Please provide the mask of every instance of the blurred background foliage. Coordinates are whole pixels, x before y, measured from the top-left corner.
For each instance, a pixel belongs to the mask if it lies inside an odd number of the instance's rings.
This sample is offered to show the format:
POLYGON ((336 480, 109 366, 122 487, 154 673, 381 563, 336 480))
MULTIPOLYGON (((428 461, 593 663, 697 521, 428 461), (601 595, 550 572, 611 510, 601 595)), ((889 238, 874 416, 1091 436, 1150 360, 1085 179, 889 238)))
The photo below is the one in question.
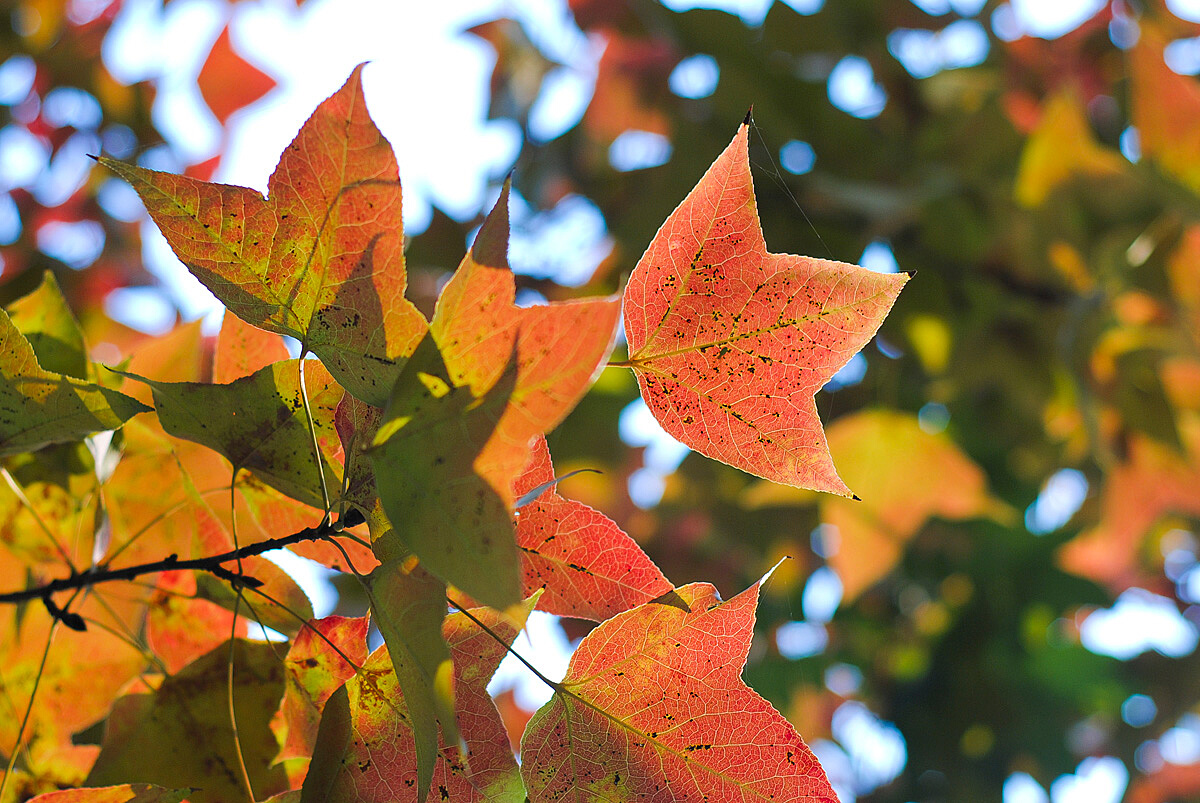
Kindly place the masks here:
MULTIPOLYGON (((648 425, 631 375, 611 368, 550 441, 558 469, 600 468, 564 483, 563 493, 604 510, 640 541, 674 583, 709 579, 728 597, 788 556, 767 585, 747 679, 799 727, 846 801, 1200 801, 1200 541, 1200 66, 1200 16, 1156 1, 1107 3, 1048 38, 1031 35, 1014 6, 993 0, 791 0, 740 13, 634 0, 570 0, 578 42, 600 54, 578 115, 554 116, 570 71, 554 43, 519 13, 472 21, 462 31, 495 49, 488 115, 517 129, 513 260, 524 302, 617 292, 658 226, 698 179, 753 104, 752 156, 762 225, 771 249, 916 272, 878 336, 817 398, 837 463, 861 504, 771 485, 677 447, 648 425)), ((220 156, 188 166, 154 124, 155 78, 125 86, 106 70, 102 44, 123 3, 5 0, 0 25, 0 302, 9 303, 53 270, 103 360, 135 350, 146 335, 104 314, 112 293, 154 282, 143 265, 137 220, 84 155, 100 153, 210 176, 220 156), (41 156, 38 165, 8 157, 18 147, 41 156)), ((478 221, 437 209, 407 247, 414 300, 427 311, 478 221)), ((202 95, 219 123, 271 90, 274 80, 238 54, 224 32, 197 77, 202 95)), ((562 623, 571 638, 583 635, 580 623, 562 623)), ((512 694, 501 701, 519 719, 512 694)))

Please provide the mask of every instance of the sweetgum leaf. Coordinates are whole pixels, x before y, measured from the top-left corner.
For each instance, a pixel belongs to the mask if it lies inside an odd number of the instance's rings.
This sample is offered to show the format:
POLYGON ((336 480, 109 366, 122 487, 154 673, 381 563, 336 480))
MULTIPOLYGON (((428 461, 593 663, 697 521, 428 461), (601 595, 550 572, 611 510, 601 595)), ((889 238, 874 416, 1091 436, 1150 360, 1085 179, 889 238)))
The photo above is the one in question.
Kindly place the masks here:
POLYGON ((478 472, 477 461, 508 404, 517 378, 516 361, 509 354, 502 374, 483 396, 477 396, 470 387, 455 385, 432 337, 426 337, 409 359, 395 387, 370 453, 382 506, 400 538, 429 571, 487 605, 502 609, 520 600, 519 562, 510 512, 504 500, 478 472))
POLYGON ((382 406, 399 371, 396 361, 412 352, 428 325, 404 294, 406 284, 401 213, 401 190, 394 153, 367 113, 358 67, 338 92, 321 104, 286 149, 268 183, 269 200, 252 190, 152 171, 106 158, 99 160, 131 184, 179 258, 233 313, 257 327, 299 339, 303 348, 315 353, 344 388, 365 401, 382 406))
POLYGON ((521 769, 531 801, 694 800, 823 801, 833 803, 838 800, 818 762, 791 724, 740 679, 751 642, 759 584, 722 603, 711 585, 697 582, 677 589, 691 611, 651 602, 604 622, 583 639, 551 701, 536 712, 523 737, 521 769))
POLYGON ((132 416, 151 409, 125 394, 71 377, 43 370, 30 343, 17 329, 7 312, 0 310, 0 456, 37 450, 49 444, 79 440, 92 433, 119 428, 132 416))
POLYGON ((12 322, 30 343, 37 357, 38 363, 46 370, 80 379, 86 379, 88 362, 82 330, 67 303, 52 272, 47 270, 40 285, 31 293, 13 302, 8 309, 12 322))
MULTIPOLYGON (((520 508, 516 520, 517 545, 520 550, 524 593, 527 597, 542 587, 545 591, 538 601, 538 608, 559 615, 602 621, 670 591, 673 586, 639 546, 608 517, 582 503, 565 499, 552 486, 520 508)), ((531 461, 515 484, 514 491, 519 497, 554 479, 554 471, 545 437, 535 439, 531 461)))
POLYGON ((29 803, 179 803, 192 793, 192 789, 171 789, 144 783, 135 783, 116 786, 60 790, 40 795, 31 799, 29 803))
MULTIPOLYGON (((485 687, 505 654, 505 648, 462 613, 457 612, 445 618, 442 631, 453 659, 453 681, 458 717, 463 725, 466 756, 457 743, 443 737, 433 774, 433 787, 428 796, 420 792, 416 769, 417 761, 407 698, 398 692, 396 676, 385 645, 370 655, 362 671, 345 683, 346 699, 331 697, 321 724, 321 737, 317 749, 322 764, 318 770, 316 756, 305 784, 306 800, 340 803, 420 803, 427 800, 455 803, 520 803, 525 799, 523 785, 499 715, 485 687)), ((517 635, 519 623, 496 611, 481 608, 470 611, 509 646, 517 635)))
POLYGON ((612 348, 620 308, 615 298, 597 298, 522 307, 515 306, 515 280, 507 260, 509 229, 507 182, 496 204, 483 223, 471 249, 441 293, 430 328, 448 368, 453 385, 466 385, 479 397, 495 385, 515 348, 517 377, 509 402, 475 465, 478 472, 511 505, 511 481, 527 465, 531 438, 550 431, 561 422, 584 394, 612 348))
POLYGON ((624 294, 625 328, 630 357, 644 399, 665 431, 700 453, 774 482, 852 496, 834 468, 812 396, 872 337, 909 277, 905 274, 880 274, 853 265, 814 258, 767 253, 759 223, 748 159, 748 125, 742 125, 731 143, 662 226, 634 270, 624 294))
MULTIPOLYGON (((269 365, 249 376, 226 384, 160 382, 132 374, 127 374, 151 387, 160 423, 169 434, 201 444, 220 453, 237 469, 247 469, 277 490, 312 507, 324 508, 318 469, 301 393, 296 359, 269 365)), ((338 468, 327 456, 337 451, 337 439, 332 416, 342 394, 341 389, 316 360, 305 365, 309 400, 322 450, 321 465, 329 489, 340 485, 338 468)))
MULTIPOLYGON (((228 666, 231 650, 225 643, 163 681, 154 694, 132 694, 120 699, 109 717, 100 754, 88 778, 88 783, 101 785, 134 782, 185 784, 199 789, 188 796, 193 803, 210 803, 246 799, 236 758, 228 704, 228 666)), ((233 694, 240 744, 255 795, 264 796, 283 790, 283 769, 272 765, 278 746, 268 726, 283 689, 283 670, 272 645, 237 640, 233 652, 233 694)))
POLYGON ((418 565, 409 567, 402 560, 381 555, 381 563, 367 578, 373 617, 387 646, 395 676, 405 701, 414 742, 418 800, 423 800, 429 789, 438 752, 438 723, 449 742, 457 742, 458 730, 454 715, 452 692, 444 680, 452 670, 450 652, 442 636, 442 626, 447 610, 445 585, 418 565))

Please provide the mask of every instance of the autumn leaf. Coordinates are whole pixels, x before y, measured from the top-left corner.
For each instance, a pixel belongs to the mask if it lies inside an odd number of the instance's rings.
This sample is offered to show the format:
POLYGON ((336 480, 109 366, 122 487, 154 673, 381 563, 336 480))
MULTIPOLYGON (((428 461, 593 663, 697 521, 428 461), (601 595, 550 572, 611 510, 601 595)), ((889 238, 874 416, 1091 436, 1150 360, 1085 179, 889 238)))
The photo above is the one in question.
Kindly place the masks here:
POLYGON ((267 366, 290 359, 290 355, 282 338, 278 335, 250 325, 234 315, 225 315, 217 339, 213 362, 213 383, 226 384, 250 375, 267 366))
POLYGON ((902 556, 906 544, 931 517, 956 520, 987 516, 1011 518, 1011 513, 989 496, 984 472, 944 433, 930 434, 921 429, 915 416, 895 411, 868 410, 838 419, 828 430, 829 449, 843 461, 845 477, 862 495, 862 501, 823 496, 820 501, 821 520, 837 528, 840 548, 828 559, 842 581, 844 599, 849 603, 892 569, 902 556))
POLYGON ((192 789, 171 789, 143 783, 93 788, 70 789, 47 793, 31 799, 29 803, 179 803, 191 794, 192 789))
POLYGON ((36 355, 39 365, 46 370, 80 379, 87 379, 88 358, 82 331, 67 303, 52 272, 47 270, 40 285, 31 293, 13 302, 8 309, 13 324, 28 340, 36 355))
POLYGON ((909 277, 905 274, 882 274, 851 265, 813 258, 768 253, 760 230, 748 161, 748 126, 743 124, 730 145, 660 229, 632 273, 625 294, 625 327, 629 348, 628 365, 635 371, 644 400, 667 433, 703 454, 772 481, 852 496, 834 467, 812 396, 872 337, 909 277))
POLYGON ((418 565, 413 565, 398 555, 390 557, 382 548, 393 547, 394 533, 390 533, 375 544, 381 563, 366 579, 373 618, 387 646, 395 677, 406 704, 409 724, 414 741, 417 800, 423 800, 429 790, 437 757, 439 722, 448 742, 457 743, 458 729, 454 713, 453 692, 450 683, 452 668, 450 652, 442 636, 442 626, 447 610, 445 584, 418 565))
MULTIPOLYGON (((539 598, 538 607, 554 614, 602 621, 670 591, 673 586, 639 546, 608 517, 582 503, 563 498, 553 486, 519 509, 516 520, 517 545, 520 550, 524 595, 529 596, 542 587, 547 591, 539 598)), ((514 485, 514 492, 519 498, 556 478, 545 437, 535 439, 530 463, 514 485)))
POLYGON ((418 556, 424 568, 484 603, 501 609, 520 600, 518 557, 510 511, 501 496, 477 473, 476 463, 509 402, 517 377, 517 363, 509 356, 503 373, 484 395, 477 397, 470 387, 455 384, 432 337, 427 337, 416 349, 398 379, 370 453, 383 508, 401 540, 418 556))
POLYGON ((132 416, 150 409, 136 400, 117 391, 42 369, 29 342, 16 327, 6 311, 0 310, 0 456, 34 451, 52 443, 75 441, 95 432, 120 428, 132 416))
POLYGON ((339 91, 321 104, 283 154, 268 183, 269 200, 252 190, 147 170, 103 157, 100 161, 132 185, 179 258, 236 315, 255 326, 300 340, 302 349, 314 352, 343 387, 365 401, 382 406, 399 371, 396 361, 412 352, 426 329, 425 319, 404 296, 406 281, 401 213, 401 191, 394 153, 367 114, 358 67, 339 91))
POLYGON ((164 572, 158 579, 152 595, 146 622, 146 644, 162 662, 167 672, 176 673, 198 658, 222 645, 232 636, 246 637, 248 620, 240 616, 235 626, 233 614, 210 601, 196 598, 196 580, 191 572, 164 572))
MULTIPOLYGON (((159 420, 169 434, 204 445, 226 457, 236 470, 246 469, 286 495, 322 510, 325 504, 299 379, 299 361, 290 360, 266 366, 248 377, 225 384, 159 382, 132 374, 127 375, 151 387, 159 420)), ((339 447, 332 416, 343 392, 318 362, 309 360, 305 368, 309 402, 322 451, 320 463, 328 489, 337 489, 340 483, 338 471, 327 455, 335 454, 339 447)))
POLYGON ((1039 123, 1025 145, 1015 183, 1014 194, 1018 203, 1028 207, 1039 207, 1055 187, 1077 174, 1109 176, 1122 172, 1126 164, 1120 155, 1099 145, 1091 131, 1083 101, 1076 90, 1062 89, 1046 101, 1039 123))
POLYGON ((1138 40, 1129 51, 1130 98, 1132 123, 1136 128, 1142 153, 1193 190, 1200 190, 1200 83, 1194 77, 1181 75, 1170 69, 1165 62, 1163 52, 1168 40, 1149 20, 1141 20, 1138 40))
POLYGON ((646 604, 604 622, 581 641, 553 698, 533 716, 522 742, 522 772, 532 803, 563 800, 584 801, 659 799, 798 801, 835 803, 836 797, 814 755, 786 719, 740 679, 751 642, 759 584, 722 603, 711 584, 696 583, 676 589, 691 610, 655 603, 646 604))
POLYGON ((366 617, 349 618, 336 615, 312 621, 296 635, 285 659, 285 688, 282 706, 275 727, 282 745, 278 759, 309 758, 313 753, 322 711, 328 698, 347 680, 355 674, 356 666, 346 662, 346 656, 357 665, 361 665, 366 657, 368 622, 366 617))
POLYGON ((244 59, 233 47, 230 32, 230 25, 226 25, 213 45, 197 77, 197 86, 205 102, 223 126, 233 113, 255 102, 276 86, 275 80, 244 59))
MULTIPOLYGON (((442 630, 453 660, 453 681, 458 717, 462 723, 467 755, 461 753, 458 744, 442 740, 433 774, 433 788, 428 797, 420 793, 416 769, 416 754, 406 696, 399 694, 395 673, 386 646, 370 654, 362 670, 328 701, 325 718, 336 719, 336 725, 323 719, 313 766, 305 786, 305 800, 339 803, 418 803, 425 800, 459 803, 519 803, 524 800, 524 789, 498 713, 485 687, 505 654, 505 647, 460 611, 446 617, 442 630), (319 759, 324 764, 319 775, 315 765, 319 759)), ((506 615, 482 607, 470 613, 510 646, 518 631, 506 615)))
POLYGON ((233 660, 233 698, 242 755, 256 796, 266 796, 282 790, 284 776, 281 769, 272 765, 278 746, 268 724, 283 691, 283 670, 272 645, 236 640, 233 648, 223 644, 163 681, 154 694, 131 694, 118 700, 107 722, 101 752, 87 780, 91 784, 104 785, 135 782, 186 784, 198 790, 188 794, 192 803, 217 803, 245 798, 230 720, 228 681, 229 661, 233 660))
POLYGON ((471 249, 440 295, 430 329, 455 385, 466 385, 479 397, 495 386, 515 348, 517 377, 509 403, 475 464, 476 470, 506 502, 511 503, 511 481, 528 463, 530 440, 555 428, 587 390, 612 347, 619 310, 616 299, 598 298, 523 307, 515 306, 515 280, 507 260, 509 233, 507 182, 496 204, 483 223, 471 249))

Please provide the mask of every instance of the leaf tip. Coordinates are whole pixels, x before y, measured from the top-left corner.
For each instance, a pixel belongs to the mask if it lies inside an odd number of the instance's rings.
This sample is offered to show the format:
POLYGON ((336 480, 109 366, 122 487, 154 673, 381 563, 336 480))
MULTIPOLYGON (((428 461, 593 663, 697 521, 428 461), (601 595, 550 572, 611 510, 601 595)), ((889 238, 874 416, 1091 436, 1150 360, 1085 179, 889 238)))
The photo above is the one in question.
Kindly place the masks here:
POLYGON ((863 500, 856 494, 852 493, 850 498, 854 501, 858 501, 860 502, 863 500))
POLYGON ((751 105, 747 111, 743 120, 742 125, 745 126, 749 126, 752 121, 753 105, 751 105))
POLYGON ((508 268, 507 254, 510 227, 508 206, 511 181, 506 178, 496 203, 485 219, 472 245, 471 256, 476 263, 487 267, 508 268))
POLYGON ((917 274, 917 270, 904 270, 906 271, 901 271, 907 278, 911 279, 917 274))

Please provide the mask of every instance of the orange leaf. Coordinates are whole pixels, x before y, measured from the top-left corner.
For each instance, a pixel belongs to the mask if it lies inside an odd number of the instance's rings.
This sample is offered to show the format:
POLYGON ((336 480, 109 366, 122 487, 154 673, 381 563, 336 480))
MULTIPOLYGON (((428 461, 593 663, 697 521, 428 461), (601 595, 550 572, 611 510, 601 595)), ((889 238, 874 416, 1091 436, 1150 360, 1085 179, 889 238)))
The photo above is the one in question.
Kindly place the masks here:
POLYGON ((752 638, 759 584, 722 603, 712 585, 697 582, 677 589, 691 612, 669 605, 650 603, 607 620, 583 639, 554 698, 534 715, 523 738, 521 768, 531 801, 662 800, 668 789, 671 800, 772 800, 834 803, 837 799, 819 763, 790 723, 740 679, 752 638))
POLYGON ((404 296, 406 281, 401 213, 401 191, 395 155, 367 113, 358 67, 339 91, 321 104, 286 149, 268 183, 269 201, 253 190, 151 171, 105 158, 100 161, 133 185, 180 260, 236 315, 260 328, 299 339, 303 348, 316 354, 344 388, 366 401, 382 406, 399 371, 396 361, 412 352, 427 328, 423 317, 404 296))
POLYGON ((197 82, 200 93, 221 124, 225 124, 234 112, 257 101, 276 86, 275 80, 241 57, 233 47, 230 34, 230 28, 227 24, 215 42, 197 78, 197 82))
POLYGON ((1130 93, 1133 125, 1137 128, 1142 153, 1194 190, 1200 190, 1200 83, 1195 78, 1177 74, 1166 65, 1163 56, 1166 39, 1147 19, 1139 23, 1140 37, 1130 52, 1130 93))
POLYGON ((767 253, 758 218, 748 160, 748 126, 743 124, 732 142, 663 225, 634 270, 625 292, 625 324, 630 356, 645 401, 665 430, 688 446, 712 458, 776 482, 851 496, 834 467, 812 397, 830 377, 870 340, 909 277, 905 274, 880 274, 853 265, 814 258, 767 253))
MULTIPOLYGON (((522 553, 521 562, 525 597, 545 588, 537 607, 555 614, 601 621, 671 591, 672 585, 639 546, 608 517, 582 503, 565 499, 553 488, 547 488, 534 500, 519 508, 516 523, 517 544, 522 553)), ((521 496, 554 479, 554 471, 545 437, 535 439, 532 459, 515 484, 515 494, 521 496)))
POLYGON ((213 368, 213 383, 227 384, 251 374, 276 362, 287 360, 291 356, 279 335, 252 326, 233 315, 225 315, 217 340, 213 368))
POLYGON ((619 309, 615 299, 590 299, 524 307, 515 306, 515 280, 507 261, 509 228, 507 183, 496 205, 486 219, 472 247, 441 294, 430 328, 455 386, 468 385, 476 396, 483 396, 500 378, 516 343, 517 383, 493 434, 475 462, 476 470, 508 504, 513 501, 511 483, 528 462, 530 441, 537 435, 553 430, 585 393, 612 346, 619 309))

